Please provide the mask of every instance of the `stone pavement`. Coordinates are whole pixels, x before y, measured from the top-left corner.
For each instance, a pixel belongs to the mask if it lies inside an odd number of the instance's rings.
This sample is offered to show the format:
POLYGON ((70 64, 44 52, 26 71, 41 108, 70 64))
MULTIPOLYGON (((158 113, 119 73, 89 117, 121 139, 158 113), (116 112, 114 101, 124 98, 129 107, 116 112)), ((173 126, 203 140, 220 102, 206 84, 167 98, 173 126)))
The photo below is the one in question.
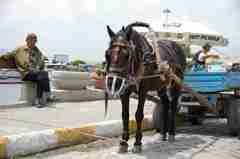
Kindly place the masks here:
MULTIPOLYGON (((34 131, 38 131, 47 129, 60 128, 65 128, 78 127, 84 124, 99 122, 109 120, 114 120, 121 119, 121 107, 120 100, 109 100, 108 116, 104 120, 104 100, 99 100, 98 101, 82 102, 69 102, 55 103, 48 107, 42 108, 38 108, 30 106, 9 108, 0 109, 0 136, 7 135, 13 135, 21 133, 25 133, 34 131)), ((137 107, 137 101, 131 98, 130 115, 133 118, 137 107)), ((145 114, 152 114, 152 110, 154 109, 154 104, 150 102, 146 102, 145 107, 145 114)))
POLYGON ((143 152, 139 154, 135 154, 130 151, 132 147, 134 142, 134 138, 130 139, 129 152, 124 154, 117 153, 118 150, 119 138, 115 138, 108 141, 98 141, 84 145, 78 145, 56 150, 43 153, 36 154, 32 156, 26 157, 21 158, 24 159, 86 159, 208 159, 240 159, 240 143, 238 139, 234 137, 218 137, 210 135, 195 134, 183 133, 177 134, 175 143, 164 142, 160 140, 159 134, 154 134, 154 132, 145 132, 143 138, 143 152))

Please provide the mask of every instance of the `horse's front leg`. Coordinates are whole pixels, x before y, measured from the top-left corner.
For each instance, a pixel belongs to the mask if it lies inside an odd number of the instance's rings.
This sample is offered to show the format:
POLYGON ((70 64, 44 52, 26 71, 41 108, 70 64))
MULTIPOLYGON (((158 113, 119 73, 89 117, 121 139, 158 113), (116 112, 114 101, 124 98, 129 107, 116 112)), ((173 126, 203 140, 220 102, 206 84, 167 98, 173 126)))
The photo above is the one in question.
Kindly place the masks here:
POLYGON ((119 153, 124 153, 128 151, 128 143, 127 143, 129 139, 129 101, 130 93, 127 93, 122 96, 121 95, 122 111, 122 122, 123 126, 122 139, 120 142, 119 153))
POLYGON ((140 153, 142 150, 142 121, 144 117, 144 105, 146 97, 146 93, 147 93, 145 90, 141 89, 139 90, 138 105, 137 110, 135 114, 136 121, 137 125, 137 128, 136 133, 134 146, 133 151, 135 153, 140 153))

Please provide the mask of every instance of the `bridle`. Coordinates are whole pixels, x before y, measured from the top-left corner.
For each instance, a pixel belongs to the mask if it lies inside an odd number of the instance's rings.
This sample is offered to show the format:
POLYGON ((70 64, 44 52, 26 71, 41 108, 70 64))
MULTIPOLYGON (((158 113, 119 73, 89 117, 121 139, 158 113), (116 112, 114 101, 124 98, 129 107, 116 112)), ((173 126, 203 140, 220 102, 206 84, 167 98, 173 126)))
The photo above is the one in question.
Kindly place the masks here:
POLYGON ((121 49, 126 49, 129 55, 128 54, 127 66, 127 70, 126 77, 120 76, 113 73, 109 70, 109 66, 111 62, 112 59, 110 57, 106 58, 107 59, 107 66, 105 82, 106 92, 114 97, 118 97, 122 95, 128 87, 128 86, 134 82, 135 84, 135 73, 136 75, 134 63, 136 59, 135 51, 135 47, 132 41, 129 42, 124 40, 125 41, 121 41, 113 42, 111 43, 111 47, 105 52, 109 55, 107 56, 111 56, 111 48, 114 47, 120 47, 119 53, 121 53, 121 49), (116 87, 117 81, 121 83, 119 89, 116 90, 116 87), (110 88, 109 86, 109 82, 112 81, 110 88), (109 53, 110 51, 110 55, 109 53))

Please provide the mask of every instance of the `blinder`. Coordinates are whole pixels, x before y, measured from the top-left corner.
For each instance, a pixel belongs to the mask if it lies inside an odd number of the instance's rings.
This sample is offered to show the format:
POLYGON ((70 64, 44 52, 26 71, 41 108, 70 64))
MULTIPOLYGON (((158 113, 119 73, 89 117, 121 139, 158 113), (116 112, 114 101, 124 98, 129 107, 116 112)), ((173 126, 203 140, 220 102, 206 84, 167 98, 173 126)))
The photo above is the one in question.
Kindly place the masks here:
POLYGON ((115 41, 111 43, 111 47, 106 51, 106 56, 105 54, 107 65, 107 73, 105 81, 105 84, 106 90, 108 94, 114 96, 112 97, 117 97, 121 96, 129 85, 129 81, 128 77, 131 69, 133 57, 134 48, 135 48, 131 43, 125 40, 121 41, 115 41), (128 53, 127 67, 125 64, 125 67, 121 68, 110 68, 111 63, 114 64, 112 56, 112 49, 115 47, 120 47, 119 54, 122 53, 128 53), (114 74, 114 70, 121 70, 116 72, 124 73, 123 72, 126 66, 127 71, 126 73, 126 77, 122 76, 118 74, 114 74))

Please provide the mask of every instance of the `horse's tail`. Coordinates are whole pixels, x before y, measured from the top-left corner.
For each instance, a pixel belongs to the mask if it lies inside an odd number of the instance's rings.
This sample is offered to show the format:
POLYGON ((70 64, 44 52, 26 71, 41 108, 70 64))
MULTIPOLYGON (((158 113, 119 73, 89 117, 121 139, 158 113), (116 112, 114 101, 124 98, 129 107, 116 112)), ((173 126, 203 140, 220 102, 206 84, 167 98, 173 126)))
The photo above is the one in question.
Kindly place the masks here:
POLYGON ((105 111, 104 118, 106 118, 108 110, 108 94, 106 90, 105 93, 105 111))

